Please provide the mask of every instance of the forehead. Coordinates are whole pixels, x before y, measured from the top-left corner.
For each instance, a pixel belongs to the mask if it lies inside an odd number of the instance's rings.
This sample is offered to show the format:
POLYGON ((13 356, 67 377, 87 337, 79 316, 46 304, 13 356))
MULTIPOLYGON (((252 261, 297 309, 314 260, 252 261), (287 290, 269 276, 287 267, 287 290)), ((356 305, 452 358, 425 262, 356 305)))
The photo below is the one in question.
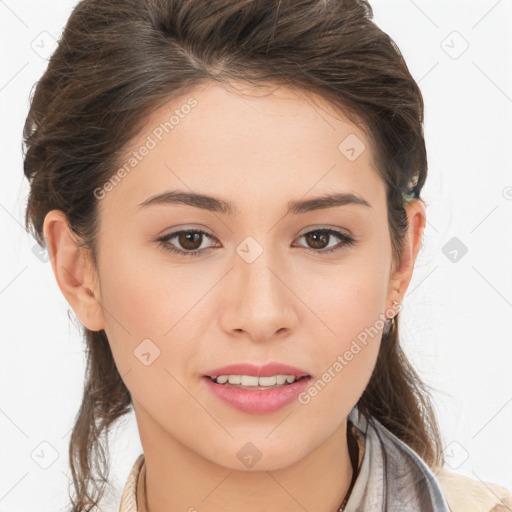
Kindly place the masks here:
POLYGON ((142 129, 126 150, 125 163, 131 161, 126 176, 110 195, 137 205, 156 193, 177 189, 238 199, 237 204, 250 206, 259 201, 286 203, 291 199, 334 192, 356 193, 372 203, 384 199, 384 186, 374 167, 370 143, 365 134, 322 98, 291 88, 273 85, 257 88, 234 84, 228 86, 215 83, 208 83, 163 103, 148 115, 142 129))

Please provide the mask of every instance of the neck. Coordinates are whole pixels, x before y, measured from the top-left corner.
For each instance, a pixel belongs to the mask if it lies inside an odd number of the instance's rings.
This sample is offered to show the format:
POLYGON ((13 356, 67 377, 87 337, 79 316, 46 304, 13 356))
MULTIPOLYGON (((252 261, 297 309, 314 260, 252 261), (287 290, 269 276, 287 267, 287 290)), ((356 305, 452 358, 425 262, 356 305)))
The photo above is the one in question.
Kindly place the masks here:
POLYGON ((252 512, 264 510, 270 512, 314 510, 320 512, 337 512, 349 489, 354 474, 347 441, 346 421, 321 445, 305 457, 285 468, 269 471, 243 471, 226 468, 202 457, 162 431, 148 416, 139 414, 137 418, 145 460, 144 481, 138 486, 139 490, 145 488, 145 496, 137 495, 138 509, 142 512, 162 512, 170 510, 181 510, 191 512, 224 512, 227 507, 252 512), (147 501, 147 510, 142 504, 147 501))

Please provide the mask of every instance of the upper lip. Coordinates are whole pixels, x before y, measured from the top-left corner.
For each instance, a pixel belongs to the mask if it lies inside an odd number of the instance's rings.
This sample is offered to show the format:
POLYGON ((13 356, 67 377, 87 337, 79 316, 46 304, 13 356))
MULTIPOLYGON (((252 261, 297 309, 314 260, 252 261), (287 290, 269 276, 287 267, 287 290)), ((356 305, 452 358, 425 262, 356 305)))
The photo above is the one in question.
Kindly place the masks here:
POLYGON ((308 372, 292 366, 276 362, 273 362, 260 366, 249 363, 239 363, 213 369, 206 373, 205 376, 213 378, 222 375, 244 375, 262 377, 270 377, 276 375, 292 375, 298 378, 305 376, 309 376, 308 372))

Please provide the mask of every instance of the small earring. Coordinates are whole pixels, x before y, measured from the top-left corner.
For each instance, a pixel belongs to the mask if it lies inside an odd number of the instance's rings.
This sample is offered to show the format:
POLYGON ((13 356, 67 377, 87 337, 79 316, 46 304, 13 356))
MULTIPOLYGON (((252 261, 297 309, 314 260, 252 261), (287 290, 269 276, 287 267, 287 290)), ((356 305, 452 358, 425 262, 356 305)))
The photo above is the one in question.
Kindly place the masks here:
POLYGON ((383 330, 383 334, 388 334, 393 326, 395 325, 395 318, 393 317, 391 318, 386 320, 383 330))
MULTIPOLYGON (((395 326, 395 316, 392 317, 387 319, 384 326, 383 330, 383 334, 388 334, 391 329, 395 326)), ((397 300, 393 300, 393 307, 395 308, 400 304, 397 300)))

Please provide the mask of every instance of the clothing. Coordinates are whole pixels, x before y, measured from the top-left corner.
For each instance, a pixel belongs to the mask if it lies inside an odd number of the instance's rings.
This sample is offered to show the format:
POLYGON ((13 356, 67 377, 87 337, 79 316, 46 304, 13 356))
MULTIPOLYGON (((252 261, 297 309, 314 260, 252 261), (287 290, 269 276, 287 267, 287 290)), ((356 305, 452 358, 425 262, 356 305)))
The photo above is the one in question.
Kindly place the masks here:
MULTIPOLYGON (((484 512, 512 512, 512 492, 505 488, 491 483, 474 480, 441 467, 433 472, 420 456, 373 417, 368 423, 355 407, 347 417, 347 428, 351 429, 359 447, 356 477, 345 507, 344 512, 484 512)), ((142 497, 144 489, 145 466, 143 453, 136 460, 127 480, 122 494, 119 512, 143 512, 141 508, 137 509, 137 496, 142 497)))

